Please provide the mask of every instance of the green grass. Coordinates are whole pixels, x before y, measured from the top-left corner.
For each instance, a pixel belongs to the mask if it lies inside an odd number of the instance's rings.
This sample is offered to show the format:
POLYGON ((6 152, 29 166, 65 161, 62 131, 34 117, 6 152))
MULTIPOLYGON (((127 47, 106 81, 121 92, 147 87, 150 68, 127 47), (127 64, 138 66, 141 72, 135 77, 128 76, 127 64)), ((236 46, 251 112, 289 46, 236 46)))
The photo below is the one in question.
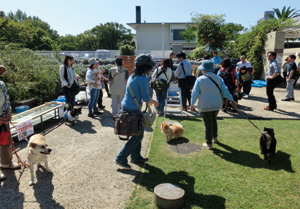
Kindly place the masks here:
MULTIPOLYGON (((259 128, 267 127, 275 129, 277 144, 277 152, 271 165, 263 161, 263 156, 259 154, 259 144, 260 132, 250 124, 247 120, 239 119, 226 119, 218 120, 219 135, 218 138, 221 144, 213 144, 214 149, 212 151, 205 149, 195 153, 184 155, 172 152, 169 148, 164 135, 160 133, 159 125, 167 118, 161 117, 157 119, 153 135, 148 164, 146 164, 144 174, 139 173, 142 177, 137 187, 132 194, 125 208, 155 208, 153 201, 153 191, 155 186, 162 183, 173 183, 182 187, 185 191, 185 196, 186 208, 300 208, 300 199, 299 195, 300 187, 300 177, 299 172, 300 168, 299 135, 299 121, 275 120, 255 120, 253 121, 259 128)), ((191 143, 201 145, 205 142, 204 125, 201 118, 187 119, 175 118, 184 126, 185 132, 183 136, 191 143)))

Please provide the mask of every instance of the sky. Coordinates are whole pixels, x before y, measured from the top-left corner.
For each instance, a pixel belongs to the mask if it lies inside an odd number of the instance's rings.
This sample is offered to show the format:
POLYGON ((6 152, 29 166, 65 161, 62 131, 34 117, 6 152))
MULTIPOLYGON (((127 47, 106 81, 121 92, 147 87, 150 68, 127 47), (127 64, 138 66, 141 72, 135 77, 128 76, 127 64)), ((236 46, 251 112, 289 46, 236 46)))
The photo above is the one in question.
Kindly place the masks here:
MULTIPOLYGON (((128 23, 135 23, 136 19, 136 14, 135 10, 136 6, 141 6, 141 21, 149 23, 172 22, 190 22, 194 14, 226 14, 225 18, 226 22, 231 22, 243 25, 244 27, 249 28, 256 24, 259 15, 266 11, 271 11, 275 8, 282 9, 285 5, 300 11, 300 5, 297 1, 285 0, 233 0, 229 1, 219 0, 210 1, 196 0, 186 0, 188 1, 178 0, 169 1, 161 0, 153 0, 149 1, 143 0, 112 0, 108 1, 100 0, 91 0, 87 1, 81 0, 50 0, 46 1, 42 0, 0 0, 0 11, 4 11, 7 15, 11 11, 15 13, 18 9, 24 12, 29 16, 36 16, 50 25, 52 29, 56 30, 60 36, 70 34, 77 35, 98 25, 108 22, 117 22, 129 28, 128 23)), ((136 33, 133 29, 131 32, 136 33)))

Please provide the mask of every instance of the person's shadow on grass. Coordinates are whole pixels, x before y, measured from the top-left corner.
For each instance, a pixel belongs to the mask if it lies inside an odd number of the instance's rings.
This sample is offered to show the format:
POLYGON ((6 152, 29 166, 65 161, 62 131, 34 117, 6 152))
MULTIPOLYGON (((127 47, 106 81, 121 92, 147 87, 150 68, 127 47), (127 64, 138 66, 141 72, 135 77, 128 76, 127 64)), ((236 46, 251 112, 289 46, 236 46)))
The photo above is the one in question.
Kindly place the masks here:
POLYGON ((132 182, 139 184, 147 188, 148 191, 154 192, 154 188, 158 185, 164 183, 169 183, 177 185, 182 188, 185 192, 185 204, 184 208, 191 208, 197 206, 203 208, 216 208, 221 209, 225 208, 225 198, 215 195, 208 195, 196 193, 194 189, 195 182, 195 178, 184 171, 174 171, 167 174, 160 169, 156 167, 149 164, 145 164, 144 167, 148 172, 143 173, 139 171, 135 172, 128 172, 131 170, 125 169, 118 169, 118 171, 123 173, 132 175, 136 175, 132 182))
POLYGON ((64 207, 62 206, 53 199, 53 196, 54 186, 52 183, 53 173, 47 172, 44 167, 39 167, 37 171, 36 172, 37 182, 33 186, 34 191, 34 195, 37 201, 40 205, 40 208, 43 209, 52 208, 63 209, 64 207))
MULTIPOLYGON (((224 159, 230 162, 253 168, 264 168, 272 170, 282 170, 282 169, 288 172, 294 173, 294 171, 292 167, 290 159, 290 155, 281 151, 277 151, 273 158, 272 163, 273 164, 270 164, 264 161, 263 158, 258 155, 247 151, 241 150, 237 150, 229 146, 219 142, 218 145, 226 150, 226 151, 221 150, 214 147, 212 151, 215 154, 223 159, 224 159)), ((259 146, 258 149, 256 150, 259 150, 259 146)))

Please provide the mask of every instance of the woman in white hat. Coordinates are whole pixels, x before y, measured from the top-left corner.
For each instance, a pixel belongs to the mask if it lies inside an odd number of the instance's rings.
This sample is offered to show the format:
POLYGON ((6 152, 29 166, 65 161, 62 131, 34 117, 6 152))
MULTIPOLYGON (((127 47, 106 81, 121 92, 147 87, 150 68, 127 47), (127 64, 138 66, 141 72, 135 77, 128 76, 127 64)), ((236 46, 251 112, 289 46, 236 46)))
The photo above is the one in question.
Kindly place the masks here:
POLYGON ((97 70, 99 65, 99 63, 97 59, 96 58, 92 58, 87 62, 89 62, 89 66, 88 70, 86 74, 86 82, 88 83, 88 87, 90 92, 90 98, 88 106, 88 112, 89 110, 88 117, 89 117, 95 118, 95 114, 101 114, 103 113, 99 112, 96 106, 100 93, 100 89, 102 89, 101 79, 99 75, 100 73, 101 72, 97 70))

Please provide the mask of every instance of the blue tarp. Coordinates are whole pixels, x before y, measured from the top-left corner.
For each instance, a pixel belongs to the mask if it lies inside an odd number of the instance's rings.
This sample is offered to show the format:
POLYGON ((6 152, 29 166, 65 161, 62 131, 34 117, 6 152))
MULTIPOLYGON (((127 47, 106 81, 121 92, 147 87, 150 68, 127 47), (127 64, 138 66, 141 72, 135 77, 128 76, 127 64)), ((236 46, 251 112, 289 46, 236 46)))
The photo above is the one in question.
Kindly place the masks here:
POLYGON ((251 86, 254 87, 259 87, 259 88, 267 86, 266 85, 266 81, 260 80, 253 80, 253 82, 251 86))

